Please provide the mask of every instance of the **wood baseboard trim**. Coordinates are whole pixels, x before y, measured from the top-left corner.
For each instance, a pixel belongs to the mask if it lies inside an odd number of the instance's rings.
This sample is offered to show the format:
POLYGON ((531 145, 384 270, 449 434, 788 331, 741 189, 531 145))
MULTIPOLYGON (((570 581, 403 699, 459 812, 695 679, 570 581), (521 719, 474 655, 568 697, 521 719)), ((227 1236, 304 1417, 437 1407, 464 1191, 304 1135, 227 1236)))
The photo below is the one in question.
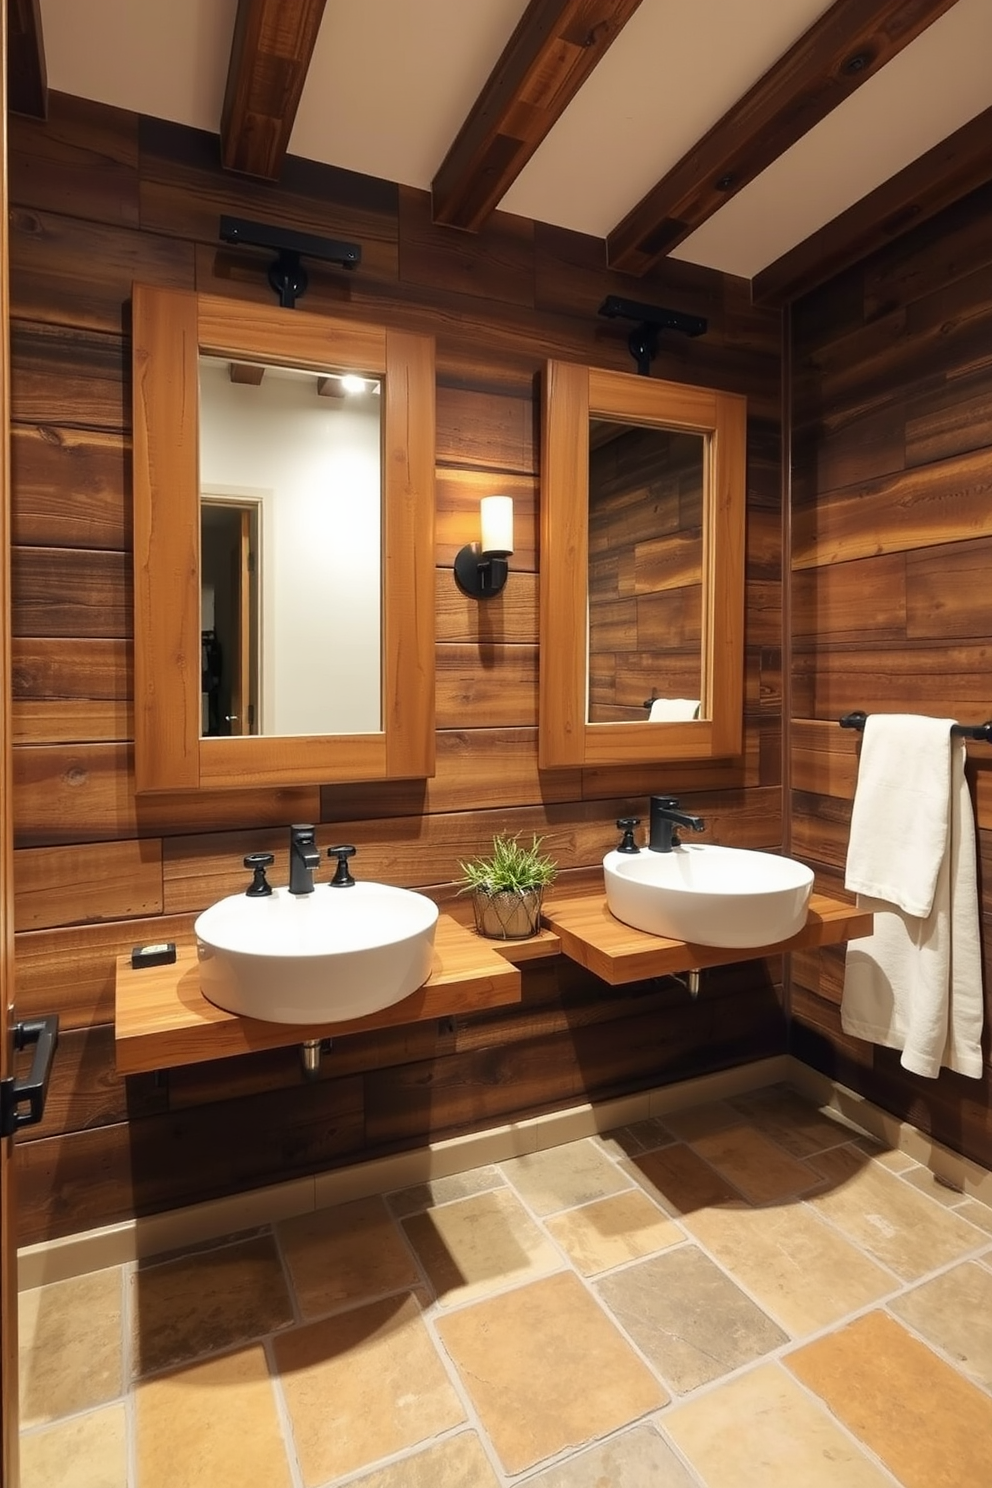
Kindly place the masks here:
POLYGON ((21 1291, 111 1266, 130 1263, 249 1230, 316 1209, 409 1186, 572 1141, 633 1122, 791 1079, 792 1057, 781 1055, 610 1101, 585 1104, 442 1141, 426 1147, 159 1214, 97 1228, 22 1248, 18 1255, 18 1286, 21 1291))
POLYGON ((872 1103, 862 1096, 790 1056, 792 1069, 788 1080, 800 1094, 892 1149, 900 1151, 929 1169, 937 1177, 966 1196, 992 1207, 992 1173, 973 1160, 940 1143, 917 1128, 872 1103))

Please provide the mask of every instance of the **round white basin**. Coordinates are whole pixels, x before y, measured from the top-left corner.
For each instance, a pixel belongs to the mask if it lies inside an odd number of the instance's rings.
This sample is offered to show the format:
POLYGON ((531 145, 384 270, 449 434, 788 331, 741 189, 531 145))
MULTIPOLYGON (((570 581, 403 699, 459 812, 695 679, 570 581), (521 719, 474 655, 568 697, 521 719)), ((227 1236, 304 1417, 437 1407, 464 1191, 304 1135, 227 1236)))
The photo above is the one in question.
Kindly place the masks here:
POLYGON ((683 844, 667 854, 645 850, 635 855, 611 851, 604 859, 607 905, 615 917, 632 927, 666 938, 715 947, 750 948, 774 945, 798 933, 805 925, 814 876, 808 866, 775 854, 703 844, 683 844))
POLYGON ((347 887, 317 886, 311 894, 291 895, 286 887, 276 888, 268 897, 229 896, 212 905, 195 921, 201 990, 207 999, 227 1011, 266 1021, 307 1024, 358 1018, 396 1003, 418 989, 430 977, 438 909, 431 900, 413 891, 372 882, 359 882, 347 887))

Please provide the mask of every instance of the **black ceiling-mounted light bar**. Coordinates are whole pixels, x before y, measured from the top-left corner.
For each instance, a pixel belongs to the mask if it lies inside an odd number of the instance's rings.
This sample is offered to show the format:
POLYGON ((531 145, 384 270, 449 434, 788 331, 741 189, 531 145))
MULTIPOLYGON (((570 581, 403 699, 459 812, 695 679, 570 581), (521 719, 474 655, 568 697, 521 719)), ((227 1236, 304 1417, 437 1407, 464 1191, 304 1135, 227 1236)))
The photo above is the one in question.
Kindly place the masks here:
POLYGON ((305 293, 309 281, 307 271, 300 261, 302 256, 328 261, 353 271, 361 263, 361 245, 321 237, 280 227, 221 215, 219 237, 224 242, 276 250, 277 257, 268 267, 268 280, 284 308, 293 308, 297 299, 305 293))
POLYGON ((631 319, 640 322, 628 335, 628 348, 634 358, 639 375, 650 375, 651 363, 658 353, 658 332, 663 329, 674 330, 690 337, 700 336, 708 330, 708 322, 705 318, 666 308, 645 304, 610 294, 603 302, 598 313, 609 318, 631 319))

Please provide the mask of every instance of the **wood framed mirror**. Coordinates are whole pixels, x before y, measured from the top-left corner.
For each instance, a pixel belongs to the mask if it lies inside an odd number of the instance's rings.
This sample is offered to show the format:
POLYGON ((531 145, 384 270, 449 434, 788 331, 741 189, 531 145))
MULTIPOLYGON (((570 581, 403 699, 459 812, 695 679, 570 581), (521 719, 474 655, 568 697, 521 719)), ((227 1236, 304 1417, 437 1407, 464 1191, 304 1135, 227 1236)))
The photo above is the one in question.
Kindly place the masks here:
MULTIPOLYGON (((433 338, 375 326, 197 293, 137 285, 133 289, 135 772, 138 792, 170 791, 425 777, 434 771, 434 520, 435 388, 433 338), (329 655, 354 653, 364 624, 380 667, 364 712, 298 713, 253 700, 260 685, 252 658, 274 650, 269 603, 264 621, 249 605, 253 572, 251 503, 263 510, 265 478, 252 490, 201 479, 201 363, 231 383, 301 379, 330 411, 340 377, 358 374, 379 405, 371 455, 379 487, 358 497, 353 473, 335 495, 339 523, 317 536, 311 507, 304 517, 296 607, 284 625, 281 649, 301 662, 302 690, 324 699, 359 691, 358 673, 334 673, 329 655), (246 616, 231 651, 240 657, 234 690, 207 704, 204 573, 223 570, 214 557, 205 571, 202 549, 217 542, 217 525, 239 534, 228 543, 243 570, 232 611, 246 616), (322 548, 329 556, 357 521, 361 504, 371 506, 373 573, 362 594, 344 583, 351 559, 323 575, 305 563, 322 548), (228 502, 229 520, 214 509, 228 502), (313 732, 305 716, 320 720, 313 732)), ((271 553, 288 542, 281 536, 267 546, 271 553)))
POLYGON ((552 360, 544 377, 541 492, 539 761, 542 768, 639 764, 735 756, 742 748, 744 668, 744 577, 746 400, 739 395, 552 360))

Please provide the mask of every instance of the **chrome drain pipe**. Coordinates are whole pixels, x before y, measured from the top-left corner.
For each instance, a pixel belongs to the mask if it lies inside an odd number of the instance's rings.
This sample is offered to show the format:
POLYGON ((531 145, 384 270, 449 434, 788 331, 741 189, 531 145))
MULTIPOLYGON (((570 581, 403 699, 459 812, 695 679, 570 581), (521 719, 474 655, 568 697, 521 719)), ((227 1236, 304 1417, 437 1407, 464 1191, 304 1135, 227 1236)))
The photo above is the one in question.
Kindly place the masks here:
POLYGON ((310 1039, 300 1044, 303 1077, 309 1081, 315 1081, 319 1078, 322 1043, 321 1039, 310 1039))

